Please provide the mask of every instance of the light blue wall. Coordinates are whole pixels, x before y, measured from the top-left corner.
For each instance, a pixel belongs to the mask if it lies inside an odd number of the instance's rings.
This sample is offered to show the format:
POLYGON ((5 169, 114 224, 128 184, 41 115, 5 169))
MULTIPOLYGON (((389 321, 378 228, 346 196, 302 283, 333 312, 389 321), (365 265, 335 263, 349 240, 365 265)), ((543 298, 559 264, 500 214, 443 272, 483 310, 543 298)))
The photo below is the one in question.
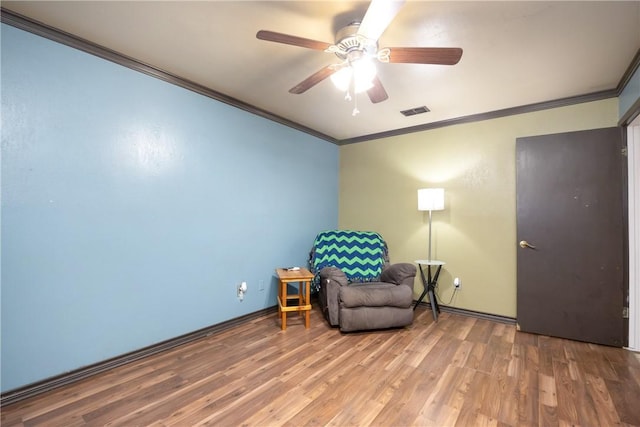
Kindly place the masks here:
POLYGON ((6 391, 277 304, 274 271, 275 266, 304 265, 316 232, 338 226, 338 146, 126 68, 2 24, 2 87, 1 335, 2 391, 6 391), (242 303, 236 298, 235 285, 246 280, 250 288, 242 303), (265 291, 258 291, 258 281, 265 281, 265 291))
POLYGON ((619 118, 622 118, 630 109, 637 100, 640 99, 640 67, 634 73, 629 81, 623 89, 619 97, 619 118))

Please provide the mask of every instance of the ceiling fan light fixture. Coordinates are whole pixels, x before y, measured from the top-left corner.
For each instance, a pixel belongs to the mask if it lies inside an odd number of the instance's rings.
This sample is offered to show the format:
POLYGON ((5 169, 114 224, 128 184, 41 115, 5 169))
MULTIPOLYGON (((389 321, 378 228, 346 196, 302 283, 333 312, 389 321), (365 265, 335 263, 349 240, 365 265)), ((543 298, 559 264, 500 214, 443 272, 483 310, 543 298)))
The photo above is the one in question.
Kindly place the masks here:
POLYGON ((369 89, 373 86, 373 79, 376 77, 377 71, 375 64, 369 57, 364 57, 350 63, 353 69, 353 76, 355 89, 353 90, 357 93, 365 91, 369 89))
POLYGON ((373 86, 373 82, 371 81, 363 81, 365 80, 358 81, 356 78, 355 84, 354 93, 358 94, 366 91, 372 88, 373 86))
POLYGON ((353 83, 353 93, 360 93, 369 90, 373 85, 373 81, 377 73, 377 70, 375 65, 371 58, 365 57, 350 61, 349 65, 342 68, 330 76, 331 80, 338 90, 343 92, 348 91, 353 83))
POLYGON ((346 66, 331 75, 331 80, 336 87, 342 92, 348 91, 353 73, 352 67, 346 66))

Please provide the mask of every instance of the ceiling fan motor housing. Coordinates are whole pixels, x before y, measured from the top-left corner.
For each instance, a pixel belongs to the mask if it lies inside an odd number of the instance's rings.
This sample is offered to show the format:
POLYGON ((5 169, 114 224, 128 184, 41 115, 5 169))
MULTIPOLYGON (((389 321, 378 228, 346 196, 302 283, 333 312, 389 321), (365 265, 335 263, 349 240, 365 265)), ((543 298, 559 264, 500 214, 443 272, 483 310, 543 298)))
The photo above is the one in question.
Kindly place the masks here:
POLYGON ((360 26, 360 22, 353 22, 338 31, 335 38, 336 42, 335 46, 339 49, 334 52, 336 56, 342 60, 350 60, 352 61, 366 55, 375 56, 378 48, 377 41, 369 39, 357 34, 358 30, 360 26))

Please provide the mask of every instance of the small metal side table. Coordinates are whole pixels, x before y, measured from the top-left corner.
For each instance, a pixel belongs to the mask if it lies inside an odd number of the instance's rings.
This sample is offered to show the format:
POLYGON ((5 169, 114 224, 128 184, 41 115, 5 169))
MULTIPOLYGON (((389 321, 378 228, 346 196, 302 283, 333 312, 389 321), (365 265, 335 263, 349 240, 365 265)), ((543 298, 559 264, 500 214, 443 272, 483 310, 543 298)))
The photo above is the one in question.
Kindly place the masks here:
POLYGON ((431 307, 434 320, 437 321, 440 310, 435 294, 435 290, 441 269, 445 262, 437 260, 416 260, 415 262, 419 267, 420 273, 424 288, 422 293, 414 306, 414 310, 422 301, 426 294, 429 294, 429 300, 431 307), (435 274, 432 275, 432 267, 436 267, 435 274), (425 266, 427 271, 425 277, 425 266))
POLYGON ((305 328, 309 329, 310 323, 310 311, 312 307, 310 301, 310 285, 314 276, 307 268, 301 268, 297 270, 293 270, 278 268, 276 271, 279 281, 278 300, 279 315, 281 318, 281 329, 286 331, 287 312, 298 312, 305 317, 305 328), (298 294, 288 294, 288 283, 298 283, 298 294), (288 299, 297 299, 297 305, 288 306, 288 299))

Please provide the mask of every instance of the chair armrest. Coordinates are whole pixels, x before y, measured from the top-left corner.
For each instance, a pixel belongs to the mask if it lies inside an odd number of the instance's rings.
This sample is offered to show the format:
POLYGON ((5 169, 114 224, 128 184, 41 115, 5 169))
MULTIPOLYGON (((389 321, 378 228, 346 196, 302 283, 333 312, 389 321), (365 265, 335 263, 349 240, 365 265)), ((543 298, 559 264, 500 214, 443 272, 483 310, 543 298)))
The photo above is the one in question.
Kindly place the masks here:
POLYGON ((328 280, 334 281, 341 286, 347 286, 349 283, 345 273, 340 269, 336 267, 325 267, 320 270, 319 274, 321 282, 325 282, 328 280))
POLYGON ((348 280, 344 272, 338 268, 334 267, 325 267, 320 270, 318 274, 320 279, 320 296, 321 300, 321 305, 324 305, 328 314, 329 322, 332 326, 337 326, 339 323, 339 299, 338 301, 339 289, 343 286, 348 286, 348 280))
POLYGON ((403 284, 407 285, 413 290, 415 278, 417 271, 416 266, 410 263, 397 263, 389 266, 383 270, 380 279, 381 282, 394 283, 398 285, 403 284))

